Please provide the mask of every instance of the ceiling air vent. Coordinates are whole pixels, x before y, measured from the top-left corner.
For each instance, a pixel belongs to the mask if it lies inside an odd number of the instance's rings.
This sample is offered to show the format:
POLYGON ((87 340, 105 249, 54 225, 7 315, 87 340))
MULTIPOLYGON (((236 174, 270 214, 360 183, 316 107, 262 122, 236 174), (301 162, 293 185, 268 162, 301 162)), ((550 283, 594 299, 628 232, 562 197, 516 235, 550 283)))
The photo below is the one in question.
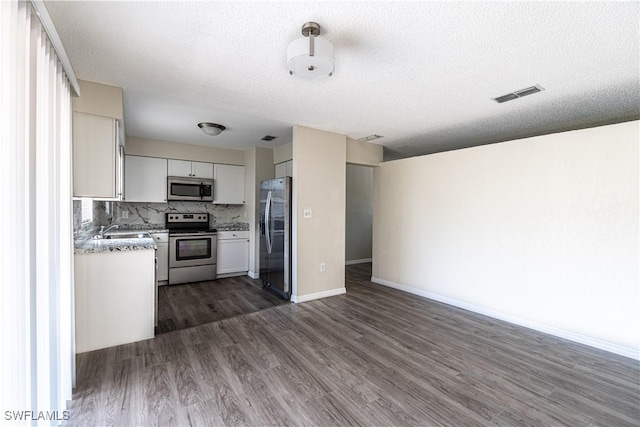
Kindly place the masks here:
POLYGON ((263 141, 271 141, 277 138, 276 136, 266 135, 262 138, 260 139, 263 141))
POLYGON ((372 135, 371 135, 357 139, 360 141, 364 141, 366 142, 382 138, 384 137, 381 135, 374 134, 372 135))
POLYGON ((519 98, 539 92, 545 89, 540 86, 536 85, 531 87, 519 90, 512 93, 507 94, 491 99, 499 103, 501 103, 519 98))

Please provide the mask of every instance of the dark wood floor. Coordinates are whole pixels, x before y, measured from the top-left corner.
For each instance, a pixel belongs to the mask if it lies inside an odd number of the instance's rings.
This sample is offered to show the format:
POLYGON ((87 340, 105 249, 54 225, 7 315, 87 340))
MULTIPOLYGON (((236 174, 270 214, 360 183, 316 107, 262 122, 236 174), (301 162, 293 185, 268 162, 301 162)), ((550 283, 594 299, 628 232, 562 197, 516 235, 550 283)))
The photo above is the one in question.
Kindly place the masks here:
POLYGON ((615 426, 639 425, 640 374, 638 362, 370 283, 370 265, 348 266, 347 294, 300 304, 288 304, 158 336, 154 339, 78 355, 77 364, 78 382, 71 411, 71 425, 198 425, 364 425, 387 426, 413 425, 500 426, 539 425, 592 425, 615 426))
POLYGON ((160 286, 158 292, 158 325, 156 329, 156 335, 225 319, 240 315, 252 313, 268 308, 290 303, 262 286, 260 280, 252 279, 247 276, 240 276, 211 281, 174 285, 160 286))

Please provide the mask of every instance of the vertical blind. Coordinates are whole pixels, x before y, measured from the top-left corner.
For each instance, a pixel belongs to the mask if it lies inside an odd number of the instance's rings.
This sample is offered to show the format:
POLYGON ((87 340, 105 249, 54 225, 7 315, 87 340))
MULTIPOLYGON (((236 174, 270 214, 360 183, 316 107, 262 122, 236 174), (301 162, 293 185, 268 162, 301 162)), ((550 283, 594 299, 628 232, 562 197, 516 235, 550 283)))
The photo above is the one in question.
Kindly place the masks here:
MULTIPOLYGON (((29 416, 35 418, 61 416, 71 398, 74 365, 72 246, 71 140, 71 100, 70 83, 45 31, 30 2, 0 0, 0 183, 1 193, 0 222, 3 226, 2 241, 0 245, 0 338, 1 348, 0 409, 5 420, 7 411, 34 411, 29 416)), ((58 424, 40 418, 39 425, 58 424)))

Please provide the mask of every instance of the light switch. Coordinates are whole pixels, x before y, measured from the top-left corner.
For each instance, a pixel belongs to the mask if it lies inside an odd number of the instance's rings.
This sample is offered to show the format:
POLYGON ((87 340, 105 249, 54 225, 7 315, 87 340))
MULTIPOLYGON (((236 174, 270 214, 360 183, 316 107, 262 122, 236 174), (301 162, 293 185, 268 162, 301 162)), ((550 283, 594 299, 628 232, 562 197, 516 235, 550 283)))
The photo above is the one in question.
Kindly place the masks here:
POLYGON ((305 209, 303 213, 303 217, 306 219, 307 218, 312 218, 312 210, 310 209, 305 209))

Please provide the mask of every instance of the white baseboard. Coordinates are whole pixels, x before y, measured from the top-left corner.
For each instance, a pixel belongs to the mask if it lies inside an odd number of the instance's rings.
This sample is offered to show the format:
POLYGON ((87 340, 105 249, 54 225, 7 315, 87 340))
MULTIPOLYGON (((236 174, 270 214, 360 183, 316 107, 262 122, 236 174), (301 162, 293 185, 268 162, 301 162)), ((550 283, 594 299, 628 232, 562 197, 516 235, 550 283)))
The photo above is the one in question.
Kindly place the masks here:
POLYGON ((425 291, 375 277, 371 277, 371 281, 378 284, 396 289, 420 296, 487 316, 531 329, 603 350, 630 358, 640 360, 640 351, 635 349, 587 336, 531 321, 478 306, 447 297, 425 291))
POLYGON ((367 259, 363 259, 349 260, 345 261, 345 265, 351 265, 365 263, 370 263, 372 262, 372 258, 365 258, 367 259))
POLYGON ((254 279, 258 279, 259 277, 259 273, 251 272, 253 271, 248 271, 247 275, 251 278, 254 279))
POLYGON ((291 295, 291 301, 295 303, 300 303, 323 298, 344 294, 346 293, 346 287, 341 287, 343 288, 338 288, 320 292, 306 295, 299 296, 291 295))

